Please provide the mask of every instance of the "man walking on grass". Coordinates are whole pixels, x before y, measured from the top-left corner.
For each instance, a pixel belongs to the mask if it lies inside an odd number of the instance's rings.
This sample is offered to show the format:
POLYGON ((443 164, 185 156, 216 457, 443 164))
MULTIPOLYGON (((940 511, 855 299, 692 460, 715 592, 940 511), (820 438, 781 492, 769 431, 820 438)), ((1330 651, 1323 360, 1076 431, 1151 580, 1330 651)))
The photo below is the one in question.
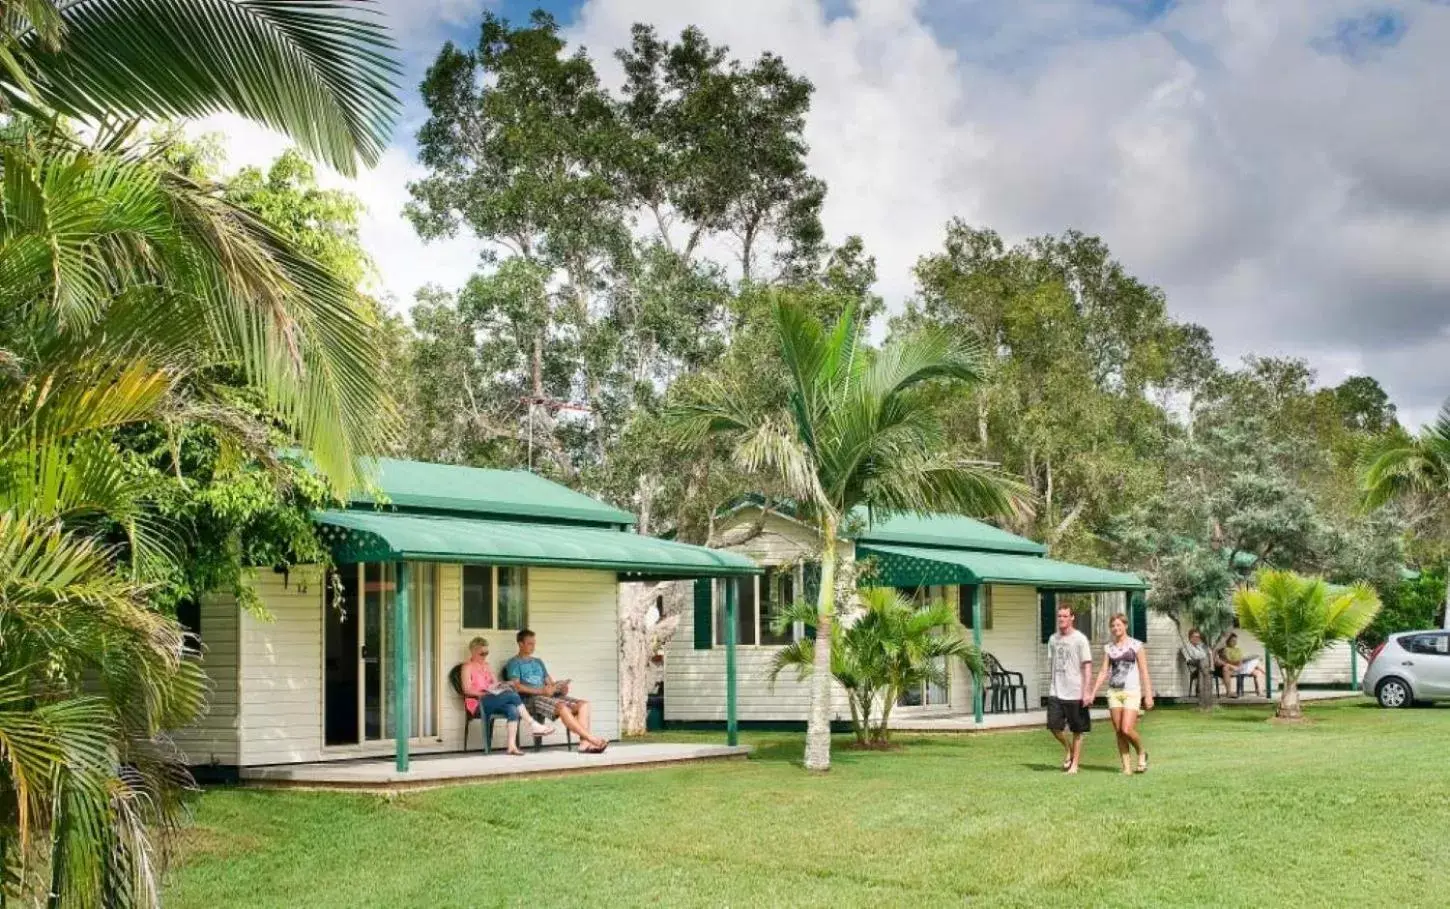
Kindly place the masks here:
POLYGON ((1090 644, 1086 636, 1074 627, 1074 614, 1068 606, 1060 606, 1056 613, 1057 630, 1048 640, 1051 676, 1047 715, 1048 728, 1064 747, 1063 771, 1070 774, 1078 773, 1083 734, 1090 732, 1091 676, 1092 658, 1090 644))

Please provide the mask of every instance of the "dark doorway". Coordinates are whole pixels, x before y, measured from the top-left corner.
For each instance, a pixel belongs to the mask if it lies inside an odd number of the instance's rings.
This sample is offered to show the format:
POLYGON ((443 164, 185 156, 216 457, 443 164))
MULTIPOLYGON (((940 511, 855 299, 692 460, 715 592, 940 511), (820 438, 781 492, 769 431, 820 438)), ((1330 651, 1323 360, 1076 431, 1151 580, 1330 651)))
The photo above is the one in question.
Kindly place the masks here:
POLYGON ((336 572, 337 583, 329 583, 324 607, 325 615, 325 742, 328 746, 359 744, 359 628, 361 619, 358 592, 359 573, 357 565, 341 565, 336 572))

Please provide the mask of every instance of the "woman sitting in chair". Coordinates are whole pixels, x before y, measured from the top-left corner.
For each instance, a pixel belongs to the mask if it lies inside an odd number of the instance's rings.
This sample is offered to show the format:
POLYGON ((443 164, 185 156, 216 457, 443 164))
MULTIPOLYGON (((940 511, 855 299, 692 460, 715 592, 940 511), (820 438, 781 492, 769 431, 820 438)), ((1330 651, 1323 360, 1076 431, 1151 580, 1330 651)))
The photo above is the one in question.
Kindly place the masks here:
POLYGON ((1255 694, 1261 696, 1265 677, 1265 670, 1260 664, 1259 658, 1255 656, 1246 657, 1237 642, 1237 635, 1231 633, 1218 653, 1222 676, 1226 690, 1235 692, 1231 697, 1238 697, 1237 689, 1233 684, 1236 678, 1251 677, 1255 688, 1255 694))
MULTIPOLYGON (((534 736, 547 736, 554 731, 552 726, 536 722, 525 710, 520 696, 511 683, 498 681, 487 661, 488 641, 482 637, 475 637, 469 643, 469 659, 463 664, 460 676, 460 685, 468 711, 482 720, 486 714, 504 714, 507 719, 507 754, 522 755, 518 740, 518 728, 521 721, 527 717, 534 736)), ((492 732, 485 722, 482 734, 486 736, 492 732)))

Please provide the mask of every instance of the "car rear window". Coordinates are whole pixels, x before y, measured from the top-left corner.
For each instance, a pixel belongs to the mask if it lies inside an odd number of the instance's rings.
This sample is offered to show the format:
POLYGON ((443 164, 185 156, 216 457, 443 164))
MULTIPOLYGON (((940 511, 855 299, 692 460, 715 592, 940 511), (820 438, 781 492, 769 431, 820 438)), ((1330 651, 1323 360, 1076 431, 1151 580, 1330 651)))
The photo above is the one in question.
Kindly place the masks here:
POLYGON ((1401 645, 1407 652, 1429 655, 1450 655, 1450 635, 1444 634, 1417 634, 1401 639, 1401 645))

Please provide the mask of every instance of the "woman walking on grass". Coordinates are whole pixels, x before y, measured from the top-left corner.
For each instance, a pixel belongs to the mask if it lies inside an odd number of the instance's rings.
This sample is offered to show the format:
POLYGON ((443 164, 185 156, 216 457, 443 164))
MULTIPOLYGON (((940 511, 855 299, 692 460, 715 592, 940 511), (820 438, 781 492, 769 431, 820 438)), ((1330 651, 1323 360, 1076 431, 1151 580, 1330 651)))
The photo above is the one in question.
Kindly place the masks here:
POLYGON ((1110 619, 1111 641, 1105 645, 1105 657, 1092 692, 1094 700, 1106 681, 1108 688, 1108 704, 1124 775, 1133 774, 1132 753, 1136 749, 1138 757, 1136 771, 1142 773, 1148 771, 1149 759, 1137 726, 1140 710, 1154 707, 1146 650, 1142 642, 1128 636, 1127 617, 1119 612, 1110 619))

